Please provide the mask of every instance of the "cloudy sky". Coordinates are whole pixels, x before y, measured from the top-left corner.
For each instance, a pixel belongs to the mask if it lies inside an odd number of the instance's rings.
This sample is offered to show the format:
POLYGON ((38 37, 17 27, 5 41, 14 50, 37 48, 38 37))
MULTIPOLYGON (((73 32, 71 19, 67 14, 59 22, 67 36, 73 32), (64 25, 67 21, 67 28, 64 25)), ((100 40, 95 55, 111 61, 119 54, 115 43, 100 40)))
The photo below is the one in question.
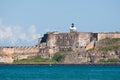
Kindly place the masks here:
POLYGON ((74 23, 77 28, 78 31, 85 32, 107 32, 120 31, 120 0, 0 0, 0 46, 7 46, 26 45, 32 45, 37 44, 37 38, 41 36, 45 33, 49 31, 69 32, 69 28, 71 25, 71 23, 74 23))

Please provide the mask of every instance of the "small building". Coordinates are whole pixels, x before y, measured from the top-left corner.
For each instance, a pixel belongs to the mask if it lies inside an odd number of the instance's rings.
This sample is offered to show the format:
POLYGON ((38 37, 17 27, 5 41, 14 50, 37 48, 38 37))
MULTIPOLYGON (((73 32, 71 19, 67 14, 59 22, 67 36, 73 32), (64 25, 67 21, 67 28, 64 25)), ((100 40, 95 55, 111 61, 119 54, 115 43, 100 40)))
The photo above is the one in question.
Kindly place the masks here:
POLYGON ((77 28, 73 25, 75 24, 73 22, 70 28, 70 32, 77 32, 77 28))

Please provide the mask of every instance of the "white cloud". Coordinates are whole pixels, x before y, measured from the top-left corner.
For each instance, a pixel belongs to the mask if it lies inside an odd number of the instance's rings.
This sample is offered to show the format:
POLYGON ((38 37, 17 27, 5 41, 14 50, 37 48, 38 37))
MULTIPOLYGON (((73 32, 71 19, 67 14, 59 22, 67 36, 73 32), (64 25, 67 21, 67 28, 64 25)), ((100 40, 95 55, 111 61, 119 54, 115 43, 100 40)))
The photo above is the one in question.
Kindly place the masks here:
POLYGON ((37 33, 35 25, 31 25, 28 30, 28 33, 32 36, 30 36, 33 41, 35 39, 41 36, 38 34, 37 33))
POLYGON ((3 46, 5 43, 5 46, 7 42, 8 45, 13 45, 18 44, 16 45, 20 44, 21 45, 20 43, 24 43, 23 44, 26 42, 29 43, 27 42, 31 43, 35 43, 32 41, 36 41, 34 40, 38 41, 36 40, 41 36, 37 33, 35 25, 32 25, 26 29, 24 27, 18 26, 13 26, 15 25, 9 26, 5 26, 2 24, 2 20, 0 18, 0 47, 2 43, 3 46))

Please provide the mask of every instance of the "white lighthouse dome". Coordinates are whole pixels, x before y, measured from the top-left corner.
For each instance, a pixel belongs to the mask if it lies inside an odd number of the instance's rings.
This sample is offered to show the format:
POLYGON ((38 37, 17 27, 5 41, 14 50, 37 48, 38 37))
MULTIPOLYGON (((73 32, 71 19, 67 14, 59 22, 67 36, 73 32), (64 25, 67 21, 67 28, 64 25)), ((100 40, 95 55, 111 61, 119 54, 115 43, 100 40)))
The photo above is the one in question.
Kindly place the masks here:
POLYGON ((70 32, 76 32, 77 30, 73 23, 72 24, 70 28, 70 32))

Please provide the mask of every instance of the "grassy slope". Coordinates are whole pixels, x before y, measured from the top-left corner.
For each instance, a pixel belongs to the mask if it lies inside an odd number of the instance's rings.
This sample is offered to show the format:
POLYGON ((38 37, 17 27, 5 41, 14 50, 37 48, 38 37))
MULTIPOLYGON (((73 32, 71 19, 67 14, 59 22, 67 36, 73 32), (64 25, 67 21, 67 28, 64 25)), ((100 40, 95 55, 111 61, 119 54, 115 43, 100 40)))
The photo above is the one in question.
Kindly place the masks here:
MULTIPOLYGON (((103 45, 101 46, 99 46, 98 49, 102 51, 115 51, 113 50, 118 51, 120 51, 120 38, 108 38, 104 39, 98 42, 103 45)), ((109 60, 104 59, 100 59, 100 61, 98 62, 103 63, 113 63, 120 62, 120 60, 116 58, 111 58, 113 59, 107 59, 109 60)))
POLYGON ((102 44, 102 46, 99 46, 99 50, 107 51, 110 50, 120 50, 120 38, 107 38, 102 40, 98 43, 102 44))

